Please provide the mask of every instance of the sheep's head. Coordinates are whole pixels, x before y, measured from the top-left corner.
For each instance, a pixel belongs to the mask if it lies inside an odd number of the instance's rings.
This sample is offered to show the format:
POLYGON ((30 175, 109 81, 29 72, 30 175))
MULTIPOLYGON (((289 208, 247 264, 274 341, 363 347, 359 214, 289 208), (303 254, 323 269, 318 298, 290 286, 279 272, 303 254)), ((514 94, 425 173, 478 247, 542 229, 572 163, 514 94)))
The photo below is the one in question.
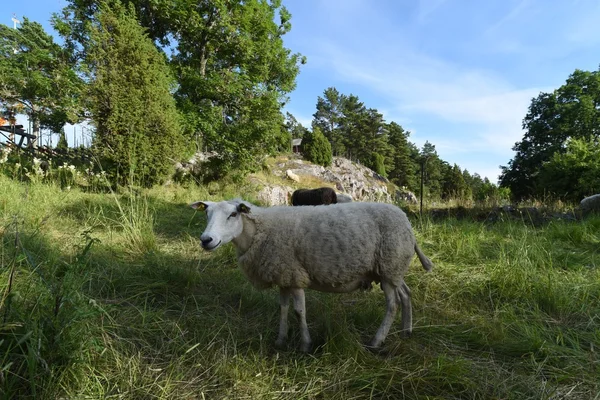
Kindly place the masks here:
POLYGON ((218 202, 200 201, 190 204, 192 208, 206 211, 207 215, 207 225, 200 238, 202 246, 205 250, 212 251, 224 244, 229 243, 241 234, 243 229, 243 222, 241 216, 244 213, 250 213, 250 205, 241 201, 234 200, 232 201, 224 201, 218 202))

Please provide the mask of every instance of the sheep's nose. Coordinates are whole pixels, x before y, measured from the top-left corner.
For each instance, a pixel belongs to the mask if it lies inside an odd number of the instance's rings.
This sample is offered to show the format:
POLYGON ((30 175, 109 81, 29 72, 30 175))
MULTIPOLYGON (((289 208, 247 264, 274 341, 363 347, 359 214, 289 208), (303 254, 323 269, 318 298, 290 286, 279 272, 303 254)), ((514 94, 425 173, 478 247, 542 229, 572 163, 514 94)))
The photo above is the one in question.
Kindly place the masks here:
POLYGON ((213 238, 211 237, 201 237, 201 240, 200 238, 203 247, 205 247, 212 242, 213 238))

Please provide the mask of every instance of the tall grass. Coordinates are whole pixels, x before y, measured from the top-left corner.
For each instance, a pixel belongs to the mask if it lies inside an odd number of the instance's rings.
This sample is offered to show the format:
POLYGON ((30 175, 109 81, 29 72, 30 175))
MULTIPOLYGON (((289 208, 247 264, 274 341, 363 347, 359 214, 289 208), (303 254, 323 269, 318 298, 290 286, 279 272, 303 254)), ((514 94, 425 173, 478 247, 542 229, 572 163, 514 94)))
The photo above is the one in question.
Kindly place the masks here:
POLYGON ((384 313, 383 294, 377 286, 372 292, 337 295, 307 292, 308 324, 318 348, 312 355, 296 352, 299 341, 297 325, 292 319, 291 344, 286 352, 274 349, 279 310, 276 290, 255 291, 236 267, 234 249, 229 245, 213 253, 201 252, 197 239, 204 226, 204 216, 185 206, 194 200, 228 198, 242 194, 246 188, 224 184, 203 188, 166 187, 137 192, 97 194, 61 190, 59 186, 17 183, 0 176, 0 232, 2 236, 0 282, 0 398, 214 399, 219 398, 351 399, 355 398, 534 399, 590 399, 599 398, 600 290, 600 218, 574 222, 558 221, 536 228, 514 220, 490 224, 450 219, 436 222, 426 219, 413 221, 420 245, 437 266, 431 274, 425 274, 415 261, 406 279, 413 292, 414 337, 402 339, 398 320, 380 353, 367 352, 362 344, 376 331, 384 313))

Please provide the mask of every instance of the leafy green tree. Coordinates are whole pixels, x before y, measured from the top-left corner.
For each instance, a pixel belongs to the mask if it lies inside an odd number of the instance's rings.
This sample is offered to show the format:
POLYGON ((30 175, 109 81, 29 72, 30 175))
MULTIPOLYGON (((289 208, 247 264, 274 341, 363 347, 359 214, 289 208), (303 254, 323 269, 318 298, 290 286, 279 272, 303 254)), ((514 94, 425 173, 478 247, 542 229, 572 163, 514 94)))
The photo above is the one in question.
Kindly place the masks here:
MULTIPOLYGON (((184 115, 185 133, 190 142, 203 149, 216 151, 220 157, 215 158, 214 176, 218 177, 234 169, 246 171, 256 168, 263 156, 289 146, 287 134, 282 128, 284 122, 281 108, 287 100, 287 94, 293 90, 300 63, 305 61, 301 55, 292 53, 284 46, 283 38, 291 29, 291 15, 279 0, 162 1, 150 0, 123 0, 123 4, 134 7, 141 22, 151 38, 172 51, 170 62, 177 78, 176 97, 178 108, 184 115), (277 15, 279 23, 274 22, 277 15)), ((71 0, 60 17, 56 15, 54 22, 72 49, 83 53, 87 52, 88 22, 93 19, 97 4, 96 0, 71 0)))
POLYGON ((546 190, 548 194, 555 195, 570 200, 579 201, 583 198, 592 194, 600 193, 600 141, 595 139, 571 139, 567 141, 565 152, 555 152, 550 161, 544 164, 541 169, 538 178, 541 186, 546 190))
POLYGON ((0 109, 16 108, 27 114, 32 124, 33 134, 39 138, 41 128, 46 127, 57 133, 68 122, 75 123, 79 118, 78 96, 82 87, 82 81, 75 72, 68 52, 54 41, 39 23, 24 18, 22 23, 16 30, 0 24, 0 109))
POLYGON ((475 199, 479 201, 483 201, 492 200, 498 198, 499 194, 499 188, 488 180, 487 177, 482 180, 480 186, 479 184, 477 190, 475 193, 475 199))
POLYGON ((331 144, 316 125, 312 131, 307 132, 303 141, 303 152, 306 159, 312 162, 326 167, 332 164, 332 155, 331 144))
MULTIPOLYGON (((519 199, 544 194, 546 187, 540 182, 540 173, 544 165, 551 160, 556 153, 562 154, 567 150, 567 140, 576 139, 597 140, 600 134, 600 71, 591 72, 576 70, 567 80, 565 85, 551 93, 541 93, 537 98, 533 99, 528 112, 523 121, 523 126, 526 132, 522 140, 514 146, 515 156, 508 165, 502 167, 501 186, 510 188, 514 196, 519 199)), ((555 193, 560 196, 577 191, 577 180, 572 180, 572 185, 563 187, 562 193, 555 193)))
POLYGON ((117 3, 103 3, 91 27, 86 60, 89 66, 91 84, 88 97, 92 120, 96 128, 93 144, 105 163, 105 168, 122 183, 127 183, 131 172, 142 185, 151 185, 161 181, 170 172, 173 161, 178 155, 182 140, 178 125, 178 115, 172 95, 173 81, 163 55, 159 52, 135 18, 132 11, 117 3))

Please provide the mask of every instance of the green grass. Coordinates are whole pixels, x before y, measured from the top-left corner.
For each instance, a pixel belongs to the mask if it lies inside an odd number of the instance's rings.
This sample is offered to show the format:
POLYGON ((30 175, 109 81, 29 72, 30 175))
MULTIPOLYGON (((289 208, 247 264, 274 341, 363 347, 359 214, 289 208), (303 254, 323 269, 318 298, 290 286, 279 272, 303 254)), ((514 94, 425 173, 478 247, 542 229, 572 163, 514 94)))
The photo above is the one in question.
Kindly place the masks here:
POLYGON ((308 322, 317 350, 308 356, 297 351, 299 339, 295 317, 291 317, 290 347, 282 352, 274 348, 279 312, 277 290, 255 291, 236 267, 234 249, 229 245, 213 253, 202 252, 197 242, 204 225, 204 216, 185 206, 195 200, 244 195, 245 186, 214 185, 206 188, 171 187, 118 195, 62 191, 56 186, 18 183, 0 176, 0 232, 2 239, 0 258, 0 398, 213 399, 217 398, 346 399, 370 398, 447 399, 600 399, 600 219, 596 217, 578 222, 559 221, 537 228, 513 221, 489 224, 450 219, 439 222, 413 220, 421 247, 437 266, 431 274, 425 274, 416 260, 406 279, 413 292, 414 333, 411 339, 402 339, 398 320, 380 353, 368 352, 362 345, 376 330, 384 314, 384 298, 378 286, 372 292, 337 295, 307 291, 308 322))

